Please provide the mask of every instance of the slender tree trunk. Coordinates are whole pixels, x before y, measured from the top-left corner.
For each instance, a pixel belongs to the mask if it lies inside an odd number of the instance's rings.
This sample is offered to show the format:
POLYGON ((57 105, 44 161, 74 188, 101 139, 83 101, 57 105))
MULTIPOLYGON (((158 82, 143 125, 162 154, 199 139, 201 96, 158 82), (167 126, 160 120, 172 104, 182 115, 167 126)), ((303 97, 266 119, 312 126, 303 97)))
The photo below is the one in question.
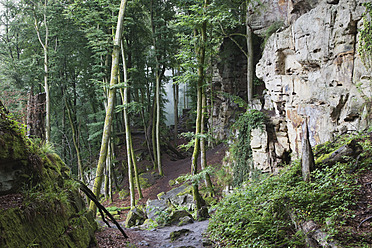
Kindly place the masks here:
MULTIPOLYGON (((202 94, 204 81, 205 77, 204 73, 205 57, 205 46, 207 37, 206 34, 206 30, 207 24, 205 20, 201 28, 199 34, 197 29, 194 30, 195 37, 200 36, 200 37, 195 45, 196 57, 197 57, 198 65, 197 97, 197 109, 196 126, 195 135, 194 150, 192 156, 191 174, 195 176, 198 172, 197 166, 197 162, 200 150, 200 137, 202 125, 203 125, 202 120, 202 94)), ((196 203, 196 208, 199 210, 202 206, 202 202, 200 194, 198 188, 197 182, 193 182, 193 196, 196 203)), ((207 0, 205 0, 204 8, 208 7, 207 6, 207 0)))
MULTIPOLYGON (((125 106, 123 110, 123 111, 125 127, 126 141, 127 158, 128 170, 128 177, 130 193, 131 207, 135 206, 135 191, 133 179, 133 163, 131 149, 132 149, 131 144, 131 134, 127 112, 127 108, 125 106)), ((127 93, 126 89, 128 87, 125 87, 125 88, 122 92, 123 104, 127 104, 127 93)))
POLYGON ((46 96, 45 111, 46 111, 45 122, 45 140, 46 142, 50 142, 50 129, 51 131, 50 124, 50 93, 48 79, 49 68, 48 65, 48 51, 49 33, 47 16, 47 12, 48 0, 44 0, 43 20, 45 28, 45 34, 44 41, 43 41, 41 36, 40 29, 36 13, 34 13, 34 27, 36 31, 38 39, 43 49, 44 61, 44 88, 46 96))
MULTIPOLYGON (((154 160, 155 161, 154 165, 154 169, 157 169, 157 157, 156 140, 156 105, 156 100, 154 100, 153 104, 152 115, 152 119, 151 134, 152 148, 154 160)), ((155 94, 154 97, 155 98, 155 94)))
MULTIPOLYGON (((145 113, 143 108, 141 108, 141 116, 143 123, 144 128, 144 132, 146 143, 147 148, 150 155, 151 160, 153 165, 153 167, 155 167, 155 163, 150 146, 150 141, 147 128, 148 128, 146 124, 145 113)), ((141 91, 141 101, 143 105, 144 103, 144 93, 142 88, 141 91)))
POLYGON ((133 181, 133 173, 134 171, 134 176, 136 181, 137 191, 138 189, 139 198, 143 198, 141 187, 139 180, 138 172, 137 167, 136 160, 134 152, 132 140, 129 120, 128 117, 127 109, 128 99, 128 90, 129 86, 127 78, 127 70, 123 43, 121 43, 121 49, 123 65, 124 79, 125 87, 121 91, 122 101, 124 106, 123 113, 125 126, 126 140, 127 153, 128 161, 128 169, 130 164, 133 169, 134 170, 129 172, 131 172, 130 178, 131 198, 131 206, 134 206, 135 204, 134 186, 133 181))
POLYGON ((246 20, 246 24, 247 54, 247 102, 250 103, 253 99, 253 76, 254 72, 253 51, 252 30, 249 21, 249 1, 247 1, 246 20))
POLYGON ((72 118, 71 109, 66 99, 66 95, 64 98, 65 100, 65 104, 69 121, 71 129, 74 147, 76 152, 77 159, 78 165, 78 174, 79 180, 85 183, 85 179, 84 179, 82 162, 77 137, 75 126, 72 118))
MULTIPOLYGON (((203 170, 207 168, 206 146, 205 130, 206 120, 205 122, 207 112, 206 109, 206 97, 205 86, 203 86, 202 89, 202 105, 201 124, 201 132, 202 136, 200 141, 201 159, 201 169, 203 170)), ((205 184, 206 186, 209 190, 211 195, 213 196, 214 194, 213 186, 209 173, 205 173, 205 184)))
MULTIPOLYGON (((174 83, 173 81, 173 93, 174 111, 174 141, 175 145, 177 145, 178 127, 178 111, 179 93, 179 87, 178 83, 174 83)), ((173 77, 175 73, 173 68, 173 77)), ((177 73, 178 75, 178 72, 177 73)))
MULTIPOLYGON (((156 65, 155 71, 156 83, 155 87, 156 87, 155 91, 156 111, 156 121, 155 125, 156 125, 155 131, 156 141, 156 159, 159 175, 163 176, 162 164, 161 161, 160 140, 160 92, 161 76, 160 63, 159 56, 155 55, 156 65)), ((153 39, 153 43, 154 49, 156 54, 157 50, 156 39, 155 37, 156 33, 154 21, 153 5, 153 1, 151 1, 151 23, 153 39)))
POLYGON ((157 162, 158 171, 160 176, 161 176, 165 175, 163 173, 161 160, 160 141, 160 76, 157 72, 156 79, 156 138, 157 162))
MULTIPOLYGON (((116 91, 114 87, 117 83, 118 79, 119 64, 120 50, 120 42, 122 35, 122 29, 124 20, 124 16, 127 0, 121 0, 121 2, 116 30, 112 55, 112 60, 111 73, 110 86, 108 92, 108 101, 106 114, 102 139, 99 159, 97 167, 96 176, 93 187, 93 191, 98 200, 102 184, 104 167, 107 154, 108 140, 109 140, 113 115, 115 94, 116 91)), ((90 210, 92 210, 94 215, 96 214, 96 206, 93 201, 90 204, 90 210)))
POLYGON ((110 177, 109 177, 111 166, 111 139, 109 139, 108 149, 107 154, 106 161, 105 174, 104 191, 105 199, 108 199, 109 197, 109 191, 110 177))

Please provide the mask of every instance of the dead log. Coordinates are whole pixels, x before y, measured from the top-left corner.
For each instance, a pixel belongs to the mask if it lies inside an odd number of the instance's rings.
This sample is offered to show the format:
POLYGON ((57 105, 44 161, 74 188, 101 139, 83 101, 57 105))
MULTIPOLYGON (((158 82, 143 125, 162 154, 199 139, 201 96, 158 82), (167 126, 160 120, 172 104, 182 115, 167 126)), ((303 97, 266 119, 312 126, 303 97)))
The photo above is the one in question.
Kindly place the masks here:
POLYGON ((170 144, 168 142, 167 147, 168 149, 175 154, 178 158, 183 159, 187 158, 175 148, 170 144))
POLYGON ((316 162, 327 166, 331 166, 339 162, 343 163, 346 162, 346 158, 348 157, 357 158, 358 156, 362 151, 362 147, 358 144, 356 140, 351 140, 348 144, 344 145, 335 151, 329 154, 324 155, 317 160, 316 162))

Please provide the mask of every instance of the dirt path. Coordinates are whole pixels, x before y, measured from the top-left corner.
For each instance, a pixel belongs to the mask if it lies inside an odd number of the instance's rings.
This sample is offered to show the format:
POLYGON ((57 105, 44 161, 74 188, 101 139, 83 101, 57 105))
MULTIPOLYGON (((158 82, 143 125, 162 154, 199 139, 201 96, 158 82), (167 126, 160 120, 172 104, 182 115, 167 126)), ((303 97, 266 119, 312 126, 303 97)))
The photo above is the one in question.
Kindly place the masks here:
POLYGON ((124 239, 116 228, 105 228, 103 232, 101 232, 97 238, 100 244, 100 247, 134 247, 169 248, 190 247, 198 248, 209 247, 207 240, 202 236, 208 226, 208 220, 205 221, 197 222, 179 227, 177 226, 171 226, 163 227, 151 230, 141 230, 137 228, 133 228, 125 230, 129 238, 128 240, 124 239), (172 242, 170 235, 173 232, 182 230, 187 230, 172 242))
MULTIPOLYGON (((129 237, 129 240, 124 239, 118 230, 113 228, 102 227, 103 231, 96 234, 99 247, 109 248, 110 247, 142 247, 167 248, 190 247, 196 247, 194 248, 204 247, 202 234, 206 229, 208 225, 208 220, 200 222, 196 222, 181 227, 175 226, 164 227, 149 231, 147 230, 140 230, 137 228, 125 230, 129 237), (184 235, 174 242, 171 242, 170 237, 170 233, 181 229, 187 229, 191 231, 184 235)), ((168 191, 172 188, 169 184, 169 180, 173 180, 183 174, 189 173, 190 169, 190 158, 186 158, 181 160, 172 161, 172 158, 165 154, 163 157, 163 170, 165 175, 157 180, 155 184, 148 188, 143 190, 144 198, 139 201, 139 204, 145 204, 148 199, 156 199, 159 193, 168 191)), ((212 165, 221 164, 223 158, 225 153, 225 146, 221 144, 212 149, 207 152, 208 165, 212 165)), ((122 207, 131 205, 128 198, 121 200, 114 196, 114 202, 110 204, 106 204, 106 206, 115 206, 122 207)), ((124 228, 124 221, 127 213, 123 211, 120 217, 120 222, 124 228)))

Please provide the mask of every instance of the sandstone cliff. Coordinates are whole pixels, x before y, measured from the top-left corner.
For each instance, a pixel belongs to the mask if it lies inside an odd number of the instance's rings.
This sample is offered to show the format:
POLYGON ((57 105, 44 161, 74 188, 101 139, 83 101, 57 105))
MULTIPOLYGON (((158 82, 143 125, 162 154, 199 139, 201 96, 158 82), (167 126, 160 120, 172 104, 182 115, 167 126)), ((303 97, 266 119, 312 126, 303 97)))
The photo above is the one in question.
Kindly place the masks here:
MULTIPOLYGON (((290 154, 292 158, 300 157, 301 149, 302 125, 305 117, 309 118, 310 141, 312 146, 328 141, 339 134, 350 131, 363 129, 367 127, 370 114, 368 110, 371 97, 371 75, 361 61, 358 51, 358 30, 361 26, 361 20, 364 9, 362 5, 365 1, 349 0, 307 1, 281 1, 266 1, 252 17, 251 24, 256 34, 262 35, 269 26, 276 22, 281 21, 284 25, 267 40, 262 55, 256 67, 256 74, 264 83, 265 89, 260 96, 260 103, 254 106, 270 114, 271 123, 263 130, 253 130, 251 144, 255 166, 265 171, 273 171, 280 162, 288 161, 290 154)), ((229 107, 223 106, 213 110, 222 116, 221 112, 229 107)), ((221 79, 222 84, 221 88, 226 87, 221 79)), ((232 80, 225 82, 234 84, 232 80)))

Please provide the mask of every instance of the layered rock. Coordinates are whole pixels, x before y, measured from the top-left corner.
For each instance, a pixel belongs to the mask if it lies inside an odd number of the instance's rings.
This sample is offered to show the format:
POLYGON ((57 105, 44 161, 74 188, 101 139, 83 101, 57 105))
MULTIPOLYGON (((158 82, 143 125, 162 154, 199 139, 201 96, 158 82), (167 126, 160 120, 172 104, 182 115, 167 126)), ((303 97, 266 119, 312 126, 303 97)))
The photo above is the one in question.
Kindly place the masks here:
POLYGON ((349 131, 362 129, 367 126, 366 109, 366 99, 371 97, 370 86, 370 75, 362 63, 357 51, 358 41, 358 28, 361 24, 361 16, 364 10, 361 1, 339 0, 341 1, 323 1, 316 7, 301 16, 288 27, 270 37, 265 47, 263 55, 256 68, 256 75, 265 82, 266 87, 264 109, 272 114, 273 127, 269 127, 263 134, 253 133, 252 142, 253 156, 258 167, 267 170, 272 166, 280 162, 290 153, 297 157, 301 152, 302 125, 305 117, 309 118, 310 141, 312 146, 328 141, 338 134, 349 131), (260 156, 267 153, 266 157, 260 156))

